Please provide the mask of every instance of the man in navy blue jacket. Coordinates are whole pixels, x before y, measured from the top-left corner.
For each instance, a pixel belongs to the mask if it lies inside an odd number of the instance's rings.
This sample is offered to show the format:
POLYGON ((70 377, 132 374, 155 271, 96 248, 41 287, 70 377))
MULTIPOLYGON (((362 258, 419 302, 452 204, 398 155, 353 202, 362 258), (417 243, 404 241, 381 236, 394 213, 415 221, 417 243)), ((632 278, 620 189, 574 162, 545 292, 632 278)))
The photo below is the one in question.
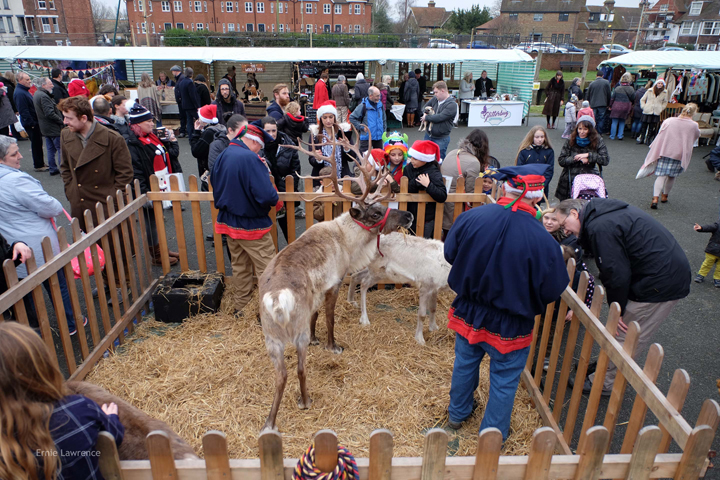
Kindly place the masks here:
POLYGON ((187 66, 183 75, 178 75, 176 79, 175 94, 180 110, 181 128, 181 132, 186 132, 187 136, 191 137, 194 130, 194 121, 198 118, 197 111, 201 107, 199 97, 193 81, 193 69, 187 66))
POLYGON ((212 177, 215 206, 219 210, 214 233, 226 234, 227 238, 227 245, 230 252, 234 281, 239 288, 239 303, 235 306, 240 311, 251 299, 253 287, 253 265, 259 278, 275 254, 275 248, 270 231, 273 223, 269 216, 270 209, 279 204, 279 196, 270 178, 270 170, 263 160, 257 154, 266 144, 275 140, 263 130, 254 125, 248 125, 240 133, 217 158, 213 167, 212 177))
POLYGON ((460 215, 450 230, 444 246, 445 258, 452 266, 447 283, 457 294, 448 315, 448 328, 456 331, 455 357, 450 394, 448 426, 457 430, 472 413, 474 392, 479 385, 479 366, 486 353, 490 358, 490 391, 480 430, 492 427, 500 429, 505 441, 508 434, 517 386, 528 357, 535 316, 545 311, 547 304, 555 301, 568 285, 569 279, 560 248, 538 220, 535 206, 542 198, 547 165, 532 165, 500 168, 493 178, 504 181, 503 196, 496 204, 473 209, 460 215))
POLYGON ((24 72, 19 72, 16 77, 17 81, 17 86, 14 92, 13 99, 20 115, 20 120, 31 141, 31 146, 34 168, 37 172, 47 171, 48 169, 44 162, 43 147, 43 138, 40 130, 38 118, 34 107, 33 96, 29 91, 31 87, 31 80, 29 75, 24 72))

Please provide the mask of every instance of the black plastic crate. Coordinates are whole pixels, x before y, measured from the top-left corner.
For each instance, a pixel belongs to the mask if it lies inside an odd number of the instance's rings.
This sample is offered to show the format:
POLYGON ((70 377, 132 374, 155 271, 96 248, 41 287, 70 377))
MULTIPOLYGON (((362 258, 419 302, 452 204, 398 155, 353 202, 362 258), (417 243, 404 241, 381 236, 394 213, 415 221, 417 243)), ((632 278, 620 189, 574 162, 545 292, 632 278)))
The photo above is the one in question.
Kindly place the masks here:
POLYGON ((169 323, 178 323, 191 316, 201 313, 216 313, 220 306, 225 287, 223 275, 217 272, 208 274, 197 272, 186 272, 181 274, 173 273, 166 275, 156 288, 152 296, 155 310, 155 316, 157 321, 169 323))

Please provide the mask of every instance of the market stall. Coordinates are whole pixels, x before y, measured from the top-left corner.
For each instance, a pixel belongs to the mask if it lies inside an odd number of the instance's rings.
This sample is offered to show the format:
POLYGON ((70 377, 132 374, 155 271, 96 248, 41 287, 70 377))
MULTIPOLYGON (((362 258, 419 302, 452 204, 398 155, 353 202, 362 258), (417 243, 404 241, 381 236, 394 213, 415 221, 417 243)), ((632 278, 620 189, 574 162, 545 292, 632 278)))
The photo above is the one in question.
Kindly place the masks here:
POLYGON ((521 126, 524 116, 524 108, 525 102, 514 100, 498 100, 494 101, 491 99, 486 100, 473 99, 462 101, 468 105, 469 110, 468 127, 475 127, 517 126, 521 126))

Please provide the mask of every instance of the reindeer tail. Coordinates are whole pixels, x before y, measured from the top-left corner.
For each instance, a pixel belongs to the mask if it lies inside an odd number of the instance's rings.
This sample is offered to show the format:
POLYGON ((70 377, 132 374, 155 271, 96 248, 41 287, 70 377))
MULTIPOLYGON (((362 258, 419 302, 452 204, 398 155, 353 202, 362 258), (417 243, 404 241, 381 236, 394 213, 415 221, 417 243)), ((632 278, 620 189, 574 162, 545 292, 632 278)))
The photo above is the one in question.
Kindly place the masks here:
POLYGON ((275 322, 282 325, 287 325, 290 321, 290 315, 295 307, 295 300, 293 292, 288 289, 283 289, 277 294, 277 298, 273 300, 273 295, 269 293, 264 295, 263 300, 264 306, 275 322))

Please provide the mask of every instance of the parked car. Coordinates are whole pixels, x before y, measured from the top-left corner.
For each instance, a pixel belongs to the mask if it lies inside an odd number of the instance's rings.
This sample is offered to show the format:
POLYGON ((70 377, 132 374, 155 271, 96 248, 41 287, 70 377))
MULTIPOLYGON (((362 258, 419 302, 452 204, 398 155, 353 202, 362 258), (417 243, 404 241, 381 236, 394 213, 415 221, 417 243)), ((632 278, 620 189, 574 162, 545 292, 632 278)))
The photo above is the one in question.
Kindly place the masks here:
POLYGON ((431 39, 428 43, 427 48, 435 48, 454 49, 458 49, 459 45, 451 42, 446 39, 431 39))
POLYGON ((564 43, 566 44, 560 44, 556 46, 557 50, 559 53, 584 54, 585 50, 581 48, 574 46, 575 45, 564 43))
POLYGON ((657 50, 659 51, 687 51, 683 48, 679 47, 669 47, 665 46, 667 47, 662 47, 657 50))
POLYGON ((622 54, 631 52, 633 51, 628 48, 618 44, 606 44, 601 47, 598 53, 603 54, 607 54, 608 52, 618 54, 622 54))
POLYGON ((528 53, 536 53, 541 51, 544 53, 556 53, 558 50, 554 45, 549 42, 524 42, 517 45, 512 48, 522 50, 528 53))
POLYGON ((466 48, 471 49, 495 49, 496 47, 485 42, 480 40, 474 40, 471 44, 469 43, 466 48))

